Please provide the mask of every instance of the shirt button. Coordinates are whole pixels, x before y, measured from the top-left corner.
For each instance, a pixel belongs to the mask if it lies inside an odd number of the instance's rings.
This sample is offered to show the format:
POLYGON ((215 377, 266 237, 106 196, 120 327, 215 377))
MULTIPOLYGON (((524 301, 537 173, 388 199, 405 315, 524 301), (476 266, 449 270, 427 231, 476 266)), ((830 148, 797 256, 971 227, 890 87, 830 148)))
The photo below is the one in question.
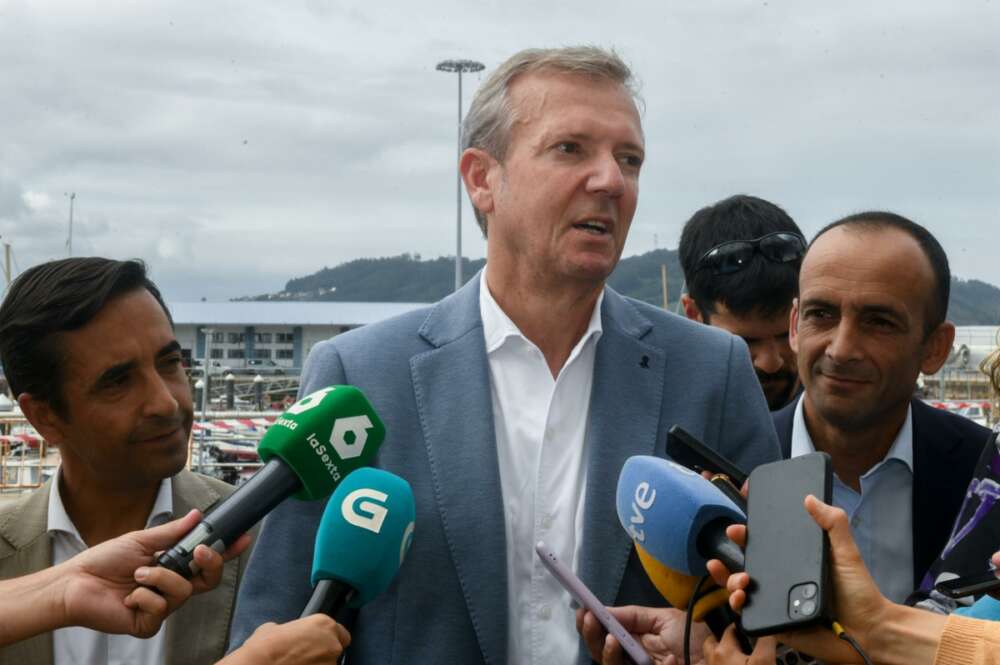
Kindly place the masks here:
POLYGON ((546 621, 550 619, 552 615, 552 609, 548 606, 543 606, 539 612, 539 616, 541 620, 546 621))
POLYGON ((551 515, 545 515, 541 521, 541 527, 545 530, 551 529, 553 525, 553 519, 551 515))

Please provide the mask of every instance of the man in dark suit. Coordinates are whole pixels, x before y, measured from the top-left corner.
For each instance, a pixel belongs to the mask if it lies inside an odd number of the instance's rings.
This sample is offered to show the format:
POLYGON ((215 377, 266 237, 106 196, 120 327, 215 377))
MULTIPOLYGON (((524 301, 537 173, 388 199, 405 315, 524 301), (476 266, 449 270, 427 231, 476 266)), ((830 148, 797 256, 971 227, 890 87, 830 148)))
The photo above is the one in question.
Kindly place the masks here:
POLYGON ((898 603, 906 598, 944 547, 978 457, 988 437, 988 430, 962 417, 937 410, 912 397, 919 372, 934 374, 947 359, 954 337, 954 325, 945 320, 949 299, 950 272, 946 255, 937 240, 923 227, 893 213, 867 212, 846 217, 824 228, 812 241, 800 273, 800 294, 792 308, 790 338, 805 388, 803 397, 773 415, 785 458, 818 450, 831 455, 835 473, 834 503, 847 511, 865 561, 884 594, 898 603))

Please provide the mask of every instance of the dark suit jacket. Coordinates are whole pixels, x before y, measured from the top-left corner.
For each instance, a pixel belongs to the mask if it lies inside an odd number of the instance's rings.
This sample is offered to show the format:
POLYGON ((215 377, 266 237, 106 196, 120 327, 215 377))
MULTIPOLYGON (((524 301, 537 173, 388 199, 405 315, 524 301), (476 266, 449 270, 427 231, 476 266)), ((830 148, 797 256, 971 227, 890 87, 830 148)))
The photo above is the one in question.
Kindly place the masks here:
MULTIPOLYGON (((220 584, 213 590, 191 599, 166 620, 166 665, 210 665, 223 657, 239 581, 249 557, 249 550, 226 564, 220 584)), ((52 542, 47 531, 47 519, 50 482, 0 509, 0 580, 21 576, 52 566, 52 542)), ((223 497, 232 493, 235 488, 219 480, 184 470, 172 478, 173 515, 182 516, 194 508, 204 511, 223 497)), ((54 658, 51 631, 0 649, 0 665, 52 665, 54 658)))
MULTIPOLYGON (((913 450, 913 533, 914 589, 919 585, 927 570, 945 547, 955 519, 959 511, 978 459, 991 431, 968 419, 930 406, 914 398, 912 406, 913 450)), ((772 414, 784 458, 790 457, 794 412, 799 400, 772 414)))

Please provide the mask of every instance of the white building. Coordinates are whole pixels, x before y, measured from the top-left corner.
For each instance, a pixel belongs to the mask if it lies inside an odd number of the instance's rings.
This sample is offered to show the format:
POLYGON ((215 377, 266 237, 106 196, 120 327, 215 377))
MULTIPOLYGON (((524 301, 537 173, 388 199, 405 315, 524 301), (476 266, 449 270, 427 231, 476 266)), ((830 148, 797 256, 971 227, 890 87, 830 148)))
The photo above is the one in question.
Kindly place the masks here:
POLYGON ((248 359, 269 360, 284 368, 301 368, 305 358, 316 343, 351 329, 427 306, 417 303, 320 302, 180 302, 168 303, 183 354, 188 359, 204 359, 206 346, 206 331, 210 331, 211 337, 207 345, 212 359, 227 367, 235 368, 244 367, 248 359))

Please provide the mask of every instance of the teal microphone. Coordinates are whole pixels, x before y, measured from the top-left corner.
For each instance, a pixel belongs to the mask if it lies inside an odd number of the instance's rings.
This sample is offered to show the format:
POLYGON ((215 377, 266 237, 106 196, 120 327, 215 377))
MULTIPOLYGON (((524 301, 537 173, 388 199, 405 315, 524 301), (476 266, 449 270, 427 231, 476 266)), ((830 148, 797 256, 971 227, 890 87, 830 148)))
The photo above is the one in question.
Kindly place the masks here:
POLYGON ((333 617, 345 606, 360 607, 388 588, 402 563, 413 539, 415 522, 415 508, 412 490, 406 480, 386 471, 370 467, 355 470, 342 481, 328 502, 318 528, 311 579, 314 591, 301 616, 323 613, 333 617))

